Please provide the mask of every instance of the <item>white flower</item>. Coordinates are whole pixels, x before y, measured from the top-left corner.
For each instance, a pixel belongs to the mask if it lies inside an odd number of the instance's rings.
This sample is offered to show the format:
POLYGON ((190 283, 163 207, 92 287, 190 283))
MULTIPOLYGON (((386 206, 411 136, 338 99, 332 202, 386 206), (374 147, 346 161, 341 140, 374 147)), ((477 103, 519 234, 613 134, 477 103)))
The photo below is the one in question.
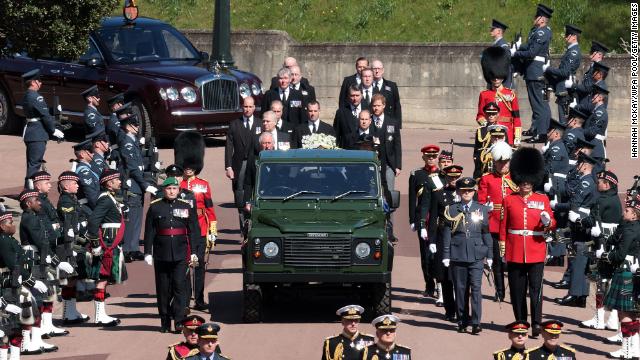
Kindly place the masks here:
POLYGON ((336 143, 336 139, 334 136, 318 133, 313 133, 315 134, 307 135, 303 136, 302 141, 302 149, 337 149, 336 143))

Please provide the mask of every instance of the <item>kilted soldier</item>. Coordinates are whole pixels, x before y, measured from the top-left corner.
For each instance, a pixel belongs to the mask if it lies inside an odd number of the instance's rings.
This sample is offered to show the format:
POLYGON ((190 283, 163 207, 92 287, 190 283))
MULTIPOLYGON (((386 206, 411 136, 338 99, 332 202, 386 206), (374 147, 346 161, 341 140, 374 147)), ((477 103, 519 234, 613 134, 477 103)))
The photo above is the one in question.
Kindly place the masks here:
POLYGON ((73 160, 72 170, 79 176, 79 188, 77 196, 80 204, 85 205, 92 210, 95 208, 100 192, 100 174, 97 173, 91 165, 91 161, 93 157, 92 146, 91 140, 88 139, 73 146, 74 152, 76 159, 73 160))
POLYGON ((534 193, 533 189, 541 185, 544 178, 544 162, 539 150, 532 148, 519 148, 513 155, 510 163, 511 177, 515 184, 519 187, 519 191, 505 197, 503 204, 503 218, 500 224, 500 255, 506 258, 508 270, 508 279, 510 290, 510 296, 515 320, 528 320, 526 295, 528 290, 530 300, 532 331, 532 336, 536 337, 540 334, 542 314, 542 284, 546 249, 545 232, 554 230, 556 225, 548 199, 545 195, 534 193))
POLYGON ((381 315, 373 320, 372 324, 376 329, 376 343, 365 347, 362 354, 362 360, 392 359, 397 360, 411 360, 411 349, 396 343, 396 332, 398 324, 401 321, 395 315, 381 315))
POLYGON ((494 145, 491 151, 494 165, 493 172, 485 174, 479 179, 478 186, 477 199, 480 204, 485 204, 489 210, 489 231, 493 239, 493 264, 492 268, 494 276, 495 296, 494 301, 503 302, 505 295, 504 274, 506 270, 506 265, 501 259, 499 242, 500 222, 503 217, 503 211, 502 204, 505 197, 519 190, 512 180, 509 171, 509 164, 512 154, 512 148, 505 142, 499 142, 494 145))
POLYGON ((87 104, 84 113, 84 125, 85 135, 105 132, 105 125, 103 117, 98 110, 97 107, 100 103, 100 97, 97 85, 93 85, 81 93, 81 95, 87 104))
MULTIPOLYGON (((599 246, 593 246, 593 248, 599 248, 606 252, 612 249, 605 249, 605 244, 608 238, 613 235, 622 216, 622 206, 618 194, 618 178, 612 171, 605 171, 597 174, 597 184, 599 195, 595 212, 595 216, 596 224, 592 227, 590 232, 593 239, 599 243, 599 246)), ((607 320, 605 321, 604 297, 609 287, 613 272, 609 262, 597 261, 597 268, 598 274, 597 279, 595 300, 596 302, 596 311, 592 319, 584 321, 579 324, 582 327, 598 329, 618 330, 618 315, 616 310, 611 311, 607 320)))
POLYGON ((187 275, 187 263, 196 264, 200 260, 194 252, 193 239, 198 237, 200 233, 194 218, 194 213, 189 202, 178 199, 179 187, 178 180, 174 177, 169 177, 163 183, 164 198, 152 201, 146 216, 144 241, 145 257, 145 262, 150 265, 154 265, 157 301, 161 324, 160 332, 165 333, 171 330, 171 318, 175 320, 174 328, 177 333, 182 331, 182 321, 185 316, 186 305, 187 275))
POLYGON ((336 313, 340 317, 343 328, 341 333, 331 337, 326 338, 323 345, 322 360, 337 360, 341 359, 350 360, 357 360, 361 359, 364 348, 374 343, 374 337, 366 334, 360 333, 358 329, 364 308, 358 305, 347 305, 337 310, 336 313))
POLYGON ((185 360, 200 360, 204 359, 213 360, 229 360, 228 358, 219 353, 219 345, 218 334, 220 330, 220 325, 213 323, 207 323, 198 327, 196 330, 198 337, 198 352, 197 354, 186 357, 185 360))
POLYGON ((79 188, 79 178, 77 174, 71 171, 65 171, 58 176, 58 188, 60 196, 57 206, 58 216, 61 222, 62 236, 56 248, 56 254, 61 260, 66 261, 74 266, 74 273, 64 280, 67 284, 62 284, 61 296, 63 303, 63 320, 65 324, 76 324, 83 323, 89 320, 89 316, 79 312, 76 307, 76 285, 78 280, 82 281, 87 278, 88 254, 86 250, 87 241, 84 236, 88 222, 88 218, 91 211, 85 206, 78 202, 77 195, 79 188))
POLYGON ((104 191, 100 194, 95 208, 89 218, 86 237, 89 242, 90 250, 92 257, 87 277, 96 281, 96 287, 94 295, 94 304, 95 312, 94 323, 100 326, 108 327, 118 325, 120 320, 107 315, 105 300, 106 288, 108 283, 114 283, 119 284, 127 279, 124 257, 121 245, 124 235, 125 225, 122 209, 123 205, 115 198, 121 187, 120 172, 106 168, 100 178, 100 183, 104 191))
POLYGON ((510 145, 519 146, 521 139, 521 124, 518 101, 515 91, 508 88, 503 85, 504 80, 509 77, 510 71, 510 56, 509 51, 501 47, 492 46, 485 49, 482 54, 481 63, 484 77, 487 82, 492 84, 492 88, 481 92, 479 96, 476 120, 481 126, 486 125, 487 121, 484 114, 484 108, 488 103, 493 102, 497 104, 499 108, 499 112, 497 123, 507 127, 507 141, 510 145))
POLYGON ((525 360, 525 350, 526 352, 525 344, 530 324, 526 321, 515 321, 504 326, 508 332, 508 336, 511 342, 510 347, 493 353, 493 360, 525 360))
POLYGON ((557 359, 568 360, 576 360, 575 350, 568 346, 559 343, 559 338, 562 330, 563 324, 562 322, 555 320, 548 320, 541 324, 543 330, 542 334, 544 341, 542 346, 530 349, 525 352, 525 360, 532 360, 536 359, 547 360, 553 360, 557 359))
POLYGON ((638 332, 640 325, 637 316, 637 301, 634 297, 634 284, 633 277, 638 268, 637 258, 640 251, 640 199, 635 199, 627 202, 620 225, 618 226, 614 235, 608 238, 606 247, 613 249, 609 251, 600 248, 596 252, 596 258, 603 259, 609 262, 615 269, 609 290, 606 295, 604 302, 605 307, 611 310, 617 310, 622 334, 622 347, 617 351, 610 353, 611 357, 626 359, 637 358, 640 354, 640 338, 638 332))
POLYGON ((213 250, 217 234, 217 221, 212 198, 210 182, 198 177, 203 168, 205 148, 204 137, 198 132, 182 132, 176 139, 174 143, 174 156, 176 163, 183 168, 184 172, 180 184, 180 188, 190 191, 195 199, 193 206, 197 214, 199 232, 191 236, 192 251, 200 260, 192 269, 194 287, 190 286, 192 281, 188 281, 187 296, 187 306, 193 289, 195 303, 194 309, 202 311, 207 310, 208 306, 204 299, 204 291, 206 259, 208 252, 213 250))
POLYGON ((491 153, 492 146, 499 142, 505 142, 507 130, 505 126, 497 124, 487 126, 489 138, 487 146, 480 151, 477 155, 474 154, 475 165, 473 177, 475 179, 480 178, 483 174, 493 172, 493 163, 491 153))

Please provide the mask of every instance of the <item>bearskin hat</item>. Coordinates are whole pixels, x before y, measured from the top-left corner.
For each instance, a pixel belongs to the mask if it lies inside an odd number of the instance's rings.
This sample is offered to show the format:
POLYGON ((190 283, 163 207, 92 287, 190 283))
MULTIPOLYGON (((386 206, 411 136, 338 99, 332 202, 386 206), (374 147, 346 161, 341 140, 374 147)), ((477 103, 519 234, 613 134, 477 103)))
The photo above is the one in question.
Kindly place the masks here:
POLYGON ((542 184, 545 175, 544 168, 544 160, 540 151, 535 148, 529 147, 522 147, 513 153, 510 164, 511 179, 518 185, 524 182, 528 182, 533 184, 534 188, 542 184))
POLYGON ((509 52, 503 48, 495 46, 492 46, 485 49, 482 53, 481 60, 481 64, 485 81, 489 83, 496 78, 506 79, 508 77, 511 61, 509 52))
POLYGON ((193 169, 197 175, 202 171, 204 164, 205 143, 204 138, 200 133, 193 131, 186 131, 179 134, 174 141, 174 163, 185 169, 188 168, 193 169))

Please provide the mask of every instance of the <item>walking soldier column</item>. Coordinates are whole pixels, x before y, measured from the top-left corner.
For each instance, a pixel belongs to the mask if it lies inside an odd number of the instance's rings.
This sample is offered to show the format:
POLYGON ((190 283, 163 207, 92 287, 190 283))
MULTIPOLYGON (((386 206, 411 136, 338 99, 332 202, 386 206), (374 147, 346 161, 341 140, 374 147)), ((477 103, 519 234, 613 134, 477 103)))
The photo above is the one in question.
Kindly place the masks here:
POLYGON ((322 360, 358 360, 362 358, 362 352, 364 348, 374 343, 374 337, 366 334, 360 333, 358 328, 364 308, 358 305, 347 305, 337 310, 336 314, 341 317, 341 322, 344 330, 339 334, 325 339, 323 349, 322 360))

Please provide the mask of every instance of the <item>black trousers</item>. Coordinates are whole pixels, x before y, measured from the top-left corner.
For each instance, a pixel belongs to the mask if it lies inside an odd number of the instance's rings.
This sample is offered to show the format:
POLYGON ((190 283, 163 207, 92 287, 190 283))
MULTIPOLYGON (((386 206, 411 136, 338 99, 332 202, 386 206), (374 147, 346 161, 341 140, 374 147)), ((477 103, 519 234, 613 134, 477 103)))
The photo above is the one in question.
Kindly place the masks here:
POLYGON ((493 243, 493 260, 492 269, 494 277, 494 281, 495 291, 498 296, 502 299, 505 295, 504 274, 506 270, 506 263, 501 260, 500 254, 500 250, 498 240, 499 234, 496 233, 492 233, 493 243))
POLYGON ((531 127, 535 129, 535 133, 541 135, 546 135, 550 122, 551 113, 548 101, 544 100, 545 86, 544 81, 539 81, 527 80, 526 84, 529 100, 533 114, 531 127))
MULTIPOLYGON (((40 171, 46 149, 47 141, 38 141, 36 142, 25 142, 26 148, 26 169, 27 169, 25 178, 27 179, 36 172, 40 171)), ((26 186, 26 180, 25 181, 26 186)))
POLYGON ((126 253, 140 251, 140 236, 142 228, 143 212, 143 202, 144 192, 143 194, 129 195, 127 205, 129 209, 128 216, 125 226, 123 242, 123 251, 126 253))
POLYGON ((188 306, 190 302, 190 298, 192 291, 196 306, 205 304, 204 297, 205 264, 205 241, 198 239, 200 240, 193 241, 194 251, 198 258, 198 266, 191 269, 190 274, 187 278, 186 305, 188 306))
POLYGON ((420 235, 421 227, 416 227, 417 236, 419 244, 420 255, 421 267, 425 284, 429 284, 430 281, 433 282, 432 277, 430 273, 429 266, 429 255, 428 243, 421 238, 420 235))
POLYGON ((508 278, 510 290, 510 295, 514 316, 516 320, 522 320, 526 321, 528 316, 526 299, 527 291, 529 291, 531 318, 531 325, 540 325, 542 317, 542 284, 544 268, 544 262, 534 263, 518 263, 508 262, 508 278))
POLYGON ((186 297, 187 278, 186 274, 187 266, 185 259, 180 261, 155 261, 154 268, 156 287, 157 305, 160 316, 164 326, 166 320, 173 318, 177 324, 182 321, 185 316, 186 305, 185 301, 186 297))

